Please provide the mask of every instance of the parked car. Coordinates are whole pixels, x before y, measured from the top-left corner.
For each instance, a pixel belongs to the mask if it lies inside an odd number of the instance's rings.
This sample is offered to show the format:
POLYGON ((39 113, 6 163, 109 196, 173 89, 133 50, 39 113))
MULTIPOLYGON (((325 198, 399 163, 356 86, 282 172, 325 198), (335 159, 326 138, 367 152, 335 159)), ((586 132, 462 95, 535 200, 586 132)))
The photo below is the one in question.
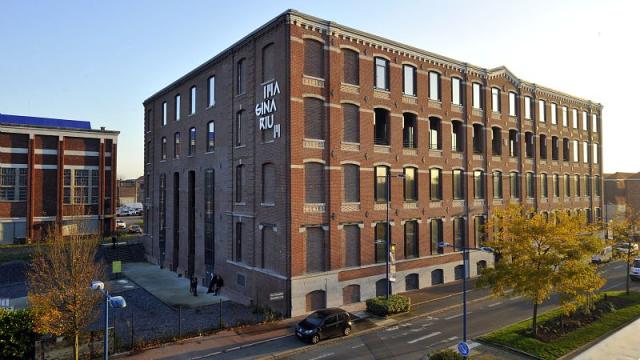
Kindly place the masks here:
POLYGON ((640 257, 636 257, 638 258, 635 258, 632 264, 631 264, 629 276, 630 276, 631 280, 640 280, 640 257))
POLYGON ((611 246, 607 246, 597 254, 593 255, 592 258, 592 262, 596 264, 606 263, 607 262, 611 261, 613 253, 612 248, 611 246))
POLYGON ((140 225, 134 224, 130 226, 128 232, 131 233, 143 233, 143 231, 140 225))
POLYGON ((637 252, 639 248, 637 243, 632 243, 624 242, 622 243, 617 243, 615 246, 615 250, 616 252, 626 254, 631 246, 631 248, 632 253, 637 252))
POLYGON ((116 229, 126 229, 127 227, 126 223, 122 220, 116 220, 116 229))
POLYGON ((311 314, 301 322, 297 324, 295 332, 297 337, 302 340, 307 341, 313 344, 317 343, 322 339, 338 336, 348 336, 351 332, 351 320, 348 312, 339 308, 331 308, 317 311, 311 314))

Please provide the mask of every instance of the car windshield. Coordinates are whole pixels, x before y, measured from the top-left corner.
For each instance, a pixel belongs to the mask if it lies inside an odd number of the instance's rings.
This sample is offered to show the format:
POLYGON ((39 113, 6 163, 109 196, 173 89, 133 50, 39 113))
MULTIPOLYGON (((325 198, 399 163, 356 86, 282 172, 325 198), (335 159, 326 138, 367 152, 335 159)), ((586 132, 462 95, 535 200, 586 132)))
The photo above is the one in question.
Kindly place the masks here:
POLYGON ((317 327, 317 326, 321 325, 322 321, 324 317, 319 313, 314 313, 310 315, 303 322, 313 327, 317 327))
POLYGON ((633 266, 635 268, 640 268, 640 259, 636 259, 635 261, 634 259, 633 266))

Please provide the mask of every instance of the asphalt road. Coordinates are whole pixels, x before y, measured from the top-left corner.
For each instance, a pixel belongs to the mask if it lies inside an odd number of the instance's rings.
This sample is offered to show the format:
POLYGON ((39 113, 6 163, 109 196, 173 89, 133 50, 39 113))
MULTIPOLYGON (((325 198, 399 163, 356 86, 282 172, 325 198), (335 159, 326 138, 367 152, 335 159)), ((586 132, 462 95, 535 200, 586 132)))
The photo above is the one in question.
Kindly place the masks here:
MULTIPOLYGON (((444 299, 418 306, 428 306, 447 309, 430 316, 419 317, 378 329, 358 334, 357 326, 351 336, 323 342, 314 346, 302 343, 293 336, 285 336, 265 343, 213 353, 204 351, 197 354, 191 353, 181 359, 251 359, 274 358, 277 353, 295 350, 295 353, 277 358, 302 360, 365 359, 424 359, 426 354, 441 348, 452 346, 461 341, 462 333, 462 320, 461 305, 461 295, 455 295, 444 299)), ((531 317, 532 307, 528 301, 520 297, 480 299, 489 293, 484 289, 468 289, 468 298, 477 300, 468 304, 468 340, 515 322, 531 317)), ((602 272, 607 282, 604 286, 604 290, 623 290, 625 285, 625 271, 624 264, 615 262, 602 266, 602 272)), ((557 299, 553 298, 539 308, 540 313, 550 309, 557 304, 557 299)), ((633 289, 640 290, 640 282, 631 282, 633 289)))

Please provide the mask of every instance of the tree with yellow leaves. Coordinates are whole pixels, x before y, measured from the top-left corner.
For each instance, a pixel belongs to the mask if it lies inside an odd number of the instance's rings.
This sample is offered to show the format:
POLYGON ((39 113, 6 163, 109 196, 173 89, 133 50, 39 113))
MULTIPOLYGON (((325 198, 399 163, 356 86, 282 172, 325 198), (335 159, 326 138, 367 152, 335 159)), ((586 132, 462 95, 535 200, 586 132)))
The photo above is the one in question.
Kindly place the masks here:
POLYGON ((629 207, 625 213, 625 218, 613 220, 609 225, 609 229, 612 235, 612 240, 617 243, 624 243, 626 251, 617 251, 613 254, 618 258, 626 262, 626 293, 629 294, 630 290, 630 270, 631 264, 639 253, 633 246, 633 238, 638 232, 638 228, 640 228, 640 213, 629 207))
POLYGON ((486 245, 493 248, 499 259, 493 268, 486 269, 481 276, 477 285, 491 288, 494 295, 504 295, 508 289, 513 289, 513 295, 522 296, 530 300, 533 306, 532 334, 537 337, 537 318, 538 306, 555 293, 559 294, 562 307, 567 315, 576 310, 578 306, 587 304, 592 295, 603 285, 604 281, 590 262, 591 255, 603 249, 604 242, 596 236, 596 228, 585 221, 584 217, 572 216, 562 212, 549 219, 541 213, 526 212, 522 207, 514 206, 497 210, 488 223, 487 228, 493 233, 486 245))
POLYGON ((78 221, 60 228, 56 226, 50 228, 42 244, 37 246, 28 275, 29 287, 28 299, 34 314, 34 324, 36 332, 43 334, 50 334, 56 336, 72 336, 74 340, 74 356, 76 360, 79 356, 79 334, 96 319, 100 294, 90 289, 91 281, 101 278, 103 272, 101 264, 96 262, 95 257, 99 239, 97 235, 87 235, 82 222, 78 221))

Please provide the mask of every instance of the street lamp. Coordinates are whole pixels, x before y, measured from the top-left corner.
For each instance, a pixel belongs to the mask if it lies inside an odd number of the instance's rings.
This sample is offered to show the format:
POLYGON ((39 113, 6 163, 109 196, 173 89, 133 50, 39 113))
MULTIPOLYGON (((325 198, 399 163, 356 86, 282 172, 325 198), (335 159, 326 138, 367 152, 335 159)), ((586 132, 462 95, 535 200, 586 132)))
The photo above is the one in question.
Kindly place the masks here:
MULTIPOLYGON (((466 297, 467 279, 469 266, 468 261, 469 263, 468 255, 470 250, 478 250, 490 253, 494 253, 493 249, 489 247, 472 248, 466 247, 462 247, 463 253, 463 268, 464 272, 463 277, 463 342, 466 343, 467 339, 467 304, 466 297)), ((439 242, 438 245, 440 247, 451 247, 455 249, 455 246, 445 242, 439 242)))
POLYGON ((104 320, 105 324, 104 333, 104 359, 107 360, 109 355, 108 352, 108 318, 109 306, 116 308, 122 308, 126 307, 126 303, 125 299, 121 296, 110 296, 107 289, 102 281, 92 281, 91 285, 91 289, 96 291, 100 291, 104 296, 105 301, 104 304, 104 320))
POLYGON ((387 193, 386 196, 387 203, 386 210, 386 223, 387 227, 386 236, 386 244, 385 248, 386 252, 386 290, 385 297, 388 301, 391 291, 390 280, 390 271, 391 243, 390 234, 391 230, 390 226, 390 194, 391 188, 390 184, 391 177, 404 178, 404 174, 400 174, 393 176, 391 174, 391 168, 389 167, 386 172, 387 193))

